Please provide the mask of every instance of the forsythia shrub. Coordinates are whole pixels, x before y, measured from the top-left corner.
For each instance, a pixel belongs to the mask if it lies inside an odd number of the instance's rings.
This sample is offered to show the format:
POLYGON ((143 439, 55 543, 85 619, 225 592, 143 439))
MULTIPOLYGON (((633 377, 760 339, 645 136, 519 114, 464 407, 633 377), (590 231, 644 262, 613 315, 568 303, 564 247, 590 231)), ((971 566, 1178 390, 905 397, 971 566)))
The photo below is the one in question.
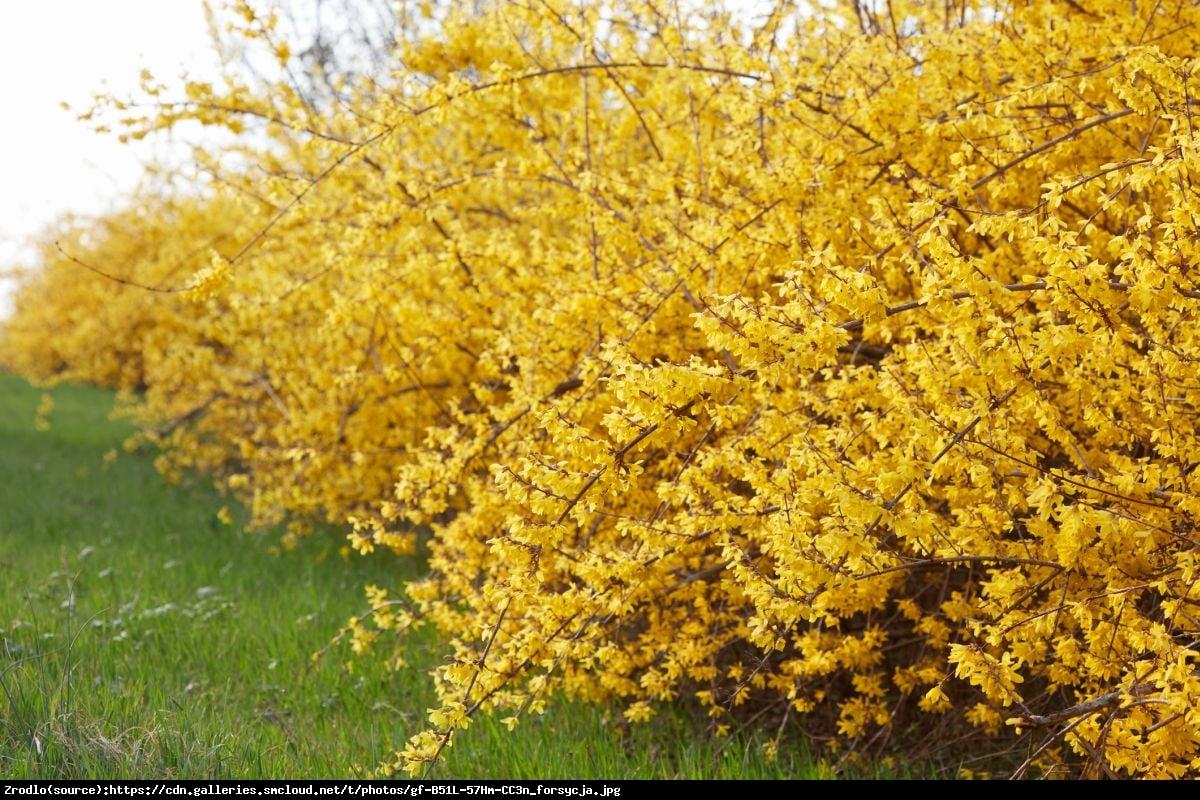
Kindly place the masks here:
MULTIPOLYGON (((356 651, 379 649, 380 636, 429 619, 451 638, 455 656, 435 674, 443 704, 384 770, 420 771, 480 709, 514 721, 541 708, 553 691, 622 704, 630 721, 649 719, 660 702, 692 697, 722 730, 744 709, 773 706, 855 748, 902 724, 957 720, 1030 742, 1024 770, 1070 763, 1087 775, 1194 778, 1200 771, 1198 495, 1190 483, 1200 456, 1197 308, 1200 139, 1192 127, 1200 10, 1191 3, 1036 0, 1011 6, 968 3, 762 4, 741 15, 654 0, 515 0, 468 12, 431 8, 399 38, 393 75, 348 87, 340 102, 318 109, 288 86, 187 86, 185 99, 124 119, 135 136, 191 119, 232 130, 239 148, 205 158, 203 190, 150 197, 49 247, 0 343, 4 361, 28 375, 64 374, 141 390, 136 411, 164 450, 164 470, 201 467, 249 501, 257 519, 348 520, 355 549, 412 551, 414 525, 430 530, 428 578, 369 594, 373 610, 348 626, 356 651)), ((269 17, 240 2, 242 31, 288 59, 269 17)))

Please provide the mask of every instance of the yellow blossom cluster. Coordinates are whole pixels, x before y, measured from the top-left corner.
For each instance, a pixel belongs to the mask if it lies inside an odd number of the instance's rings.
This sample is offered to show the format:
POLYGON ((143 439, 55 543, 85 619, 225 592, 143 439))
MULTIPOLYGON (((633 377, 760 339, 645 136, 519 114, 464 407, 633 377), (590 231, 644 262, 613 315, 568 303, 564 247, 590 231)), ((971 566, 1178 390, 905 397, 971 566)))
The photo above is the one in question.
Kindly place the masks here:
MULTIPOLYGON (((351 623, 355 651, 378 651, 378 633, 429 620, 449 636, 454 655, 435 675, 443 704, 384 770, 421 771, 483 710, 514 724, 558 692, 622 704, 630 721, 649 719, 661 703, 690 697, 722 727, 747 708, 773 706, 854 746, 900 721, 956 719, 1032 743, 1027 768, 1065 759, 1087 774, 1168 778, 1200 775, 1199 498, 1190 477, 1200 458, 1199 281, 1200 135, 1193 129, 1200 9, 1186 1, 1040 0, 1010 5, 969 2, 768 3, 737 16, 707 2, 510 0, 467 10, 433 8, 397 46, 392 73, 319 110, 287 87, 188 86, 188 100, 129 122, 136 134, 194 119, 240 135, 235 148, 203 157, 201 191, 146 191, 124 212, 57 234, 0 339, 0 360, 28 375, 78 377, 129 389, 148 438, 164 446, 164 469, 202 468, 245 499, 259 522, 321 518, 346 524, 355 549, 412 552, 416 530, 428 531, 429 577, 369 594, 372 611, 351 623)), ((285 61, 287 50, 242 2, 267 47, 285 61)))

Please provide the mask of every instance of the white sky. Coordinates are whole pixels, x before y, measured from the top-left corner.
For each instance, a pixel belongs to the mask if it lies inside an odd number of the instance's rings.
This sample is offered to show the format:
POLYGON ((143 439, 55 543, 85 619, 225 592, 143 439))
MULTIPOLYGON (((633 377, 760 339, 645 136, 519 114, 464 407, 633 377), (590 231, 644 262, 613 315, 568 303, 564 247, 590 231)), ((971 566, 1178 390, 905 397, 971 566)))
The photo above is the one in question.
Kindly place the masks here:
MULTIPOLYGON (((87 108, 94 93, 111 91, 121 96, 136 93, 143 65, 168 84, 185 70, 195 77, 211 79, 217 69, 209 45, 202 0, 0 0, 0 271, 23 258, 21 243, 63 212, 97 213, 105 210, 121 192, 134 186, 153 144, 137 148, 119 144, 113 135, 98 134, 59 106, 64 100, 79 111, 87 108)), ((11 282, 0 278, 0 320, 10 312, 11 282)))

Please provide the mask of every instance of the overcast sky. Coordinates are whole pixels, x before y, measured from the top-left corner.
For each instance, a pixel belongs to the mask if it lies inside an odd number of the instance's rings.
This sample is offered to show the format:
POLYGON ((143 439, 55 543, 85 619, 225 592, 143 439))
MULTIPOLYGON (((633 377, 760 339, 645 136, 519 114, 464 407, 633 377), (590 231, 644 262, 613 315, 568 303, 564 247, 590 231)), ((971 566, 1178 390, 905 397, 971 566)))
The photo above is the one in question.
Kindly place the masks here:
MULTIPOLYGON (((210 79, 215 73, 201 0, 0 0, 0 177, 0 271, 22 257, 21 243, 64 211, 95 213, 107 209, 115 197, 135 184, 149 149, 119 145, 113 136, 96 134, 59 105, 64 101, 82 111, 96 92, 135 93, 140 69, 147 66, 157 77, 173 78, 183 71, 210 79)), ((8 312, 9 282, 0 280, 0 319, 8 312)))

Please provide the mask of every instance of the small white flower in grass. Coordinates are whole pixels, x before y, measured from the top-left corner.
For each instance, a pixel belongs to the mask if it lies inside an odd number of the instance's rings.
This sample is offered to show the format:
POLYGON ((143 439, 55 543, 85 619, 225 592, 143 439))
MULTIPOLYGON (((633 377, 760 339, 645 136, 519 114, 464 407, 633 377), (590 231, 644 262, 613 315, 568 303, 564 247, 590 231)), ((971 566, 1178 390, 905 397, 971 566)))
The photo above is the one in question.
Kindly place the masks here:
POLYGON ((214 595, 217 591, 216 587, 210 586, 204 586, 196 589, 195 593, 197 597, 202 599, 214 595))

